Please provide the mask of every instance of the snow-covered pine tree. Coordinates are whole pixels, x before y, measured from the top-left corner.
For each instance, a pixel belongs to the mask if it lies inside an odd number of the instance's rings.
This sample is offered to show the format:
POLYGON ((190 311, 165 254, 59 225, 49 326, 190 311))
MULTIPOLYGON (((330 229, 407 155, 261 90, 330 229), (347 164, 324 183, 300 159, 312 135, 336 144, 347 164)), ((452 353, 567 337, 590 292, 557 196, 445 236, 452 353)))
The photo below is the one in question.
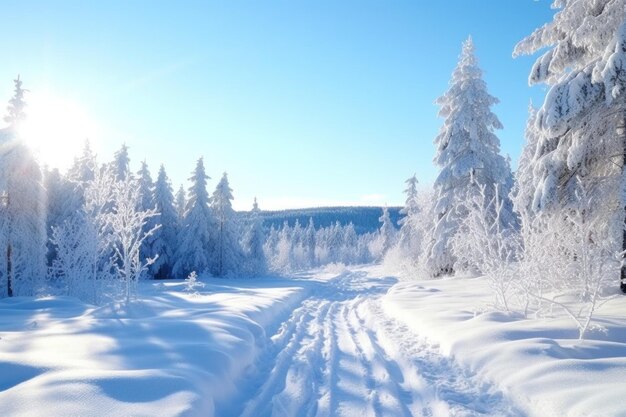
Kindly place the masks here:
POLYGON ((304 239, 303 243, 304 251, 306 266, 310 268, 316 265, 316 231, 313 219, 314 218, 310 217, 309 222, 304 232, 303 239, 304 239))
POLYGON ((128 153, 128 146, 124 143, 120 149, 114 153, 114 159, 112 163, 113 170, 115 174, 116 180, 121 181, 125 180, 130 174, 130 159, 128 153))
POLYGON ((9 126, 0 131, 0 204, 2 212, 0 219, 0 296, 34 295, 40 288, 45 277, 46 233, 46 203, 41 171, 28 147, 24 144, 19 135, 19 126, 25 115, 24 91, 19 75, 15 81, 15 94, 9 102, 5 119, 9 126))
POLYGON ((232 190, 229 185, 227 173, 224 173, 213 194, 211 203, 212 209, 216 223, 215 236, 215 247, 213 269, 214 274, 218 276, 223 276, 236 273, 241 269, 243 259, 243 255, 241 247, 239 243, 239 239, 237 222, 231 201, 233 200, 232 190))
POLYGON ((353 264, 358 263, 357 259, 358 247, 358 238, 354 224, 351 222, 343 228, 343 245, 341 253, 342 261, 345 264, 353 264))
MULTIPOLYGON (((138 211, 142 212, 154 210, 156 206, 154 195, 154 184, 146 162, 142 161, 140 169, 137 173, 137 182, 139 198, 138 211)), ((158 253, 154 246, 156 235, 153 233, 145 237, 141 245, 139 256, 141 261, 145 263, 145 260, 154 258, 158 253)), ((157 210, 157 214, 146 219, 146 221, 142 229, 142 233, 146 234, 158 224, 162 223, 157 210)), ((144 275, 150 278, 154 278, 158 268, 155 269, 153 262, 145 271, 144 275)))
POLYGON ((24 99, 25 93, 29 91, 21 87, 23 83, 20 79, 20 75, 18 73, 17 79, 14 80, 14 96, 9 100, 9 104, 7 107, 7 115, 5 115, 4 120, 10 128, 17 132, 20 124, 26 117, 25 109, 26 105, 25 98, 24 99))
POLYGON ((161 226, 154 234, 153 248, 158 257, 151 267, 154 272, 154 276, 161 279, 170 277, 175 258, 175 253, 177 246, 177 239, 179 224, 179 218, 174 205, 174 198, 171 184, 167 176, 164 166, 161 164, 154 190, 154 198, 161 226))
POLYGON ((207 181, 210 177, 206 175, 202 157, 199 158, 190 180, 189 197, 186 203, 185 212, 181 224, 178 240, 178 248, 172 274, 176 277, 187 277, 193 270, 199 274, 208 273, 212 263, 212 256, 214 249, 215 220, 210 207, 210 201, 207 189, 207 181))
POLYGON ((187 203, 186 197, 186 193, 183 185, 181 184, 175 196, 174 206, 178 215, 179 223, 181 223, 184 217, 185 213, 186 201, 187 203))
POLYGON ((416 227, 415 228, 416 218, 419 213, 419 206, 417 188, 418 181, 415 174, 405 181, 406 187, 404 191, 406 198, 404 207, 400 210, 400 214, 404 216, 399 221, 400 229, 399 246, 405 255, 410 257, 416 255, 415 251, 415 247, 419 244, 416 227))
POLYGON ((75 185, 67 180, 66 177, 62 176, 57 168, 52 169, 44 169, 44 186, 46 191, 47 209, 47 221, 46 225, 47 235, 47 244, 48 250, 47 257, 49 267, 56 256, 56 249, 51 239, 53 228, 62 225, 65 221, 71 217, 81 208, 75 192, 75 185))
POLYGON ((381 217, 379 219, 381 226, 379 230, 380 254, 381 260, 388 251, 392 248, 396 241, 397 232, 395 227, 394 227, 389 214, 388 208, 384 207, 381 217))
POLYGON ((84 143, 83 149, 81 155, 75 158, 74 161, 67 174, 68 180, 78 184, 81 184, 93 180, 95 173, 95 169, 97 169, 96 158, 90 146, 90 143, 87 139, 84 143))
POLYGON ((525 134, 526 142, 522 151, 515 174, 515 182, 512 190, 511 195, 515 210, 518 213, 524 227, 529 226, 523 222, 528 223, 534 216, 534 212, 533 205, 534 195, 537 185, 533 170, 533 160, 536 153, 537 147, 540 137, 540 132, 536 125, 537 117, 537 111, 531 104, 529 107, 529 115, 526 127, 525 134))
MULTIPOLYGON (((610 239, 616 241, 616 249, 626 250, 626 231, 624 227, 624 209, 626 203, 623 191, 626 165, 626 34, 626 0, 613 0, 575 1, 555 0, 552 5, 557 11, 552 22, 537 29, 515 46, 514 56, 541 52, 532 69, 529 78, 529 84, 546 83, 550 89, 537 116, 537 126, 542 130, 533 161, 533 171, 538 185, 534 198, 534 208, 546 213, 576 207, 578 203, 576 196, 581 187, 589 189, 592 196, 600 196, 604 204, 614 208, 603 222, 609 225, 605 235, 595 239, 610 239)), ((626 263, 622 261, 621 276, 621 289, 626 292, 626 263)))
POLYGON ((260 275, 267 271, 267 263, 264 250, 265 236, 263 229, 263 221, 261 217, 256 197, 254 199, 253 208, 251 212, 248 226, 242 242, 243 249, 246 256, 246 266, 245 271, 252 275, 260 275))
POLYGON ((440 172, 434 184, 437 200, 435 207, 435 224, 427 251, 427 268, 432 276, 453 273, 454 258, 450 249, 450 238, 457 232, 459 221, 464 215, 461 204, 477 191, 477 186, 485 185, 490 200, 497 187, 500 196, 506 199, 501 219, 504 228, 515 222, 511 205, 508 199, 512 178, 509 164, 500 154, 500 144, 494 130, 503 128, 500 122, 490 108, 499 101, 489 94, 475 55, 473 42, 470 36, 464 43, 457 67, 453 73, 449 89, 436 101, 441 106, 439 116, 444 118, 444 123, 434 142, 436 147, 435 164, 440 167, 440 172))

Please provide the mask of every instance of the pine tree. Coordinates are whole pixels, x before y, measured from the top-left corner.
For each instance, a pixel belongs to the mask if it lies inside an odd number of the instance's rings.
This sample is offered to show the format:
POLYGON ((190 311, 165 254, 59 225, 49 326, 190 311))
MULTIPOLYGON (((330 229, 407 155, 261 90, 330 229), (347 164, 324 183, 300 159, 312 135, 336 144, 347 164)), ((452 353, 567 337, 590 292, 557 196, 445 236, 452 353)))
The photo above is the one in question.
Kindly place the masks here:
POLYGON ((247 230, 243 240, 243 249, 246 256, 247 272, 253 275, 260 275, 267 271, 267 264, 264 249, 265 237, 263 229, 263 221, 260 215, 260 211, 255 196, 247 230))
MULTIPOLYGON (((551 87, 537 115, 537 125, 541 134, 532 163, 537 187, 534 198, 534 208, 545 214, 554 214, 555 221, 559 221, 559 211, 575 209, 579 202, 577 196, 583 188, 593 191, 594 196, 603 201, 605 205, 620 208, 609 211, 604 210, 604 224, 608 224, 608 231, 596 231, 605 235, 598 240, 609 239, 622 243, 615 250, 626 251, 626 231, 624 227, 626 200, 623 192, 626 163, 626 32, 625 18, 626 0, 564 1, 554 1, 553 6, 559 10, 555 15, 553 21, 537 29, 515 47, 514 56, 541 52, 532 69, 529 78, 529 84, 545 83, 551 87)), ((622 262, 621 275, 621 288, 626 293, 626 262, 622 262)), ((603 211, 598 206, 596 215, 603 211)))
POLYGON ((307 267, 312 267, 316 265, 316 232, 314 222, 312 217, 310 217, 308 225, 304 232, 304 239, 305 259, 307 267))
POLYGON ((177 245, 177 237, 179 225, 179 218, 174 205, 174 198, 171 184, 168 178, 163 165, 161 164, 154 190, 154 198, 161 226, 154 234, 153 248, 158 257, 152 267, 155 277, 162 279, 170 276, 174 262, 174 258, 177 245))
POLYGON ((126 179, 130 174, 130 159, 128 153, 128 146, 124 143, 119 150, 115 152, 114 159, 112 163, 113 169, 117 180, 122 181, 126 179))
MULTIPOLYGON (((154 184, 146 162, 142 161, 140 169, 137 173, 138 199, 139 199, 138 207, 138 211, 143 212, 154 210, 156 206, 154 195, 154 184)), ((154 233, 145 237, 142 243, 139 254, 140 259, 143 263, 147 259, 155 258, 157 252, 154 246, 156 236, 154 233)), ((160 217, 157 210, 157 214, 146 219, 146 221, 142 229, 142 233, 146 234, 157 225, 161 223, 160 217)), ((152 278, 155 276, 157 269, 156 270, 153 262, 146 271, 146 275, 152 278)))
POLYGON ((223 276, 237 272, 241 269, 241 265, 243 258, 238 236, 238 229, 234 212, 231 201, 233 200, 232 190, 229 186, 227 174, 224 173, 213 194, 212 199, 212 210, 214 214, 216 222, 215 245, 215 255, 213 271, 218 276, 223 276))
POLYGON ((74 159, 73 165, 69 169, 67 176, 69 180, 78 184, 83 184, 94 179, 95 171, 97 169, 96 158, 90 146, 90 143, 87 139, 84 144, 82 154, 74 159))
POLYGON ((62 176, 57 168, 51 170, 45 169, 43 175, 47 206, 47 220, 46 224, 47 236, 47 262, 49 267, 56 256, 56 249, 51 239, 53 228, 61 225, 75 214, 81 208, 75 192, 75 185, 62 176))
POLYGON ((518 164, 518 168, 515 174, 515 184, 511 193, 512 198, 515 210, 523 221, 527 221, 534 217, 535 211, 539 209, 538 205, 534 201, 534 194, 537 187, 536 178, 533 171, 533 161, 540 138, 540 132, 537 128, 537 111, 531 104, 529 107, 529 115, 526 127, 525 134, 526 142, 522 151, 518 164))
POLYGON ((29 149, 19 137, 19 122, 24 119, 24 90, 19 76, 15 81, 15 94, 9 103, 8 114, 4 119, 10 126, 0 131, 0 214, 0 296, 33 295, 39 290, 45 277, 46 236, 46 203, 41 170, 29 149))
POLYGON ((19 75, 14 81, 14 96, 9 100, 9 104, 7 107, 7 114, 4 118, 4 121, 8 123, 10 128, 17 132, 20 122, 26 118, 25 110, 26 104, 24 97, 25 93, 29 91, 22 88, 22 82, 19 75))
POLYGON ((408 256, 414 255, 413 250, 417 243, 416 226, 415 228, 416 217, 419 213, 419 207, 417 189, 418 181, 415 174, 406 180, 407 187, 404 191, 406 198, 404 207, 400 210, 400 214, 404 216, 399 220, 400 230, 400 235, 399 244, 402 249, 406 251, 408 256))
POLYGON ((384 257, 387 252, 391 249, 395 243, 396 237, 396 230, 391 220, 388 209, 387 207, 384 207, 381 217, 379 219, 381 226, 379 230, 379 237, 381 245, 381 257, 384 257))
POLYGON ((206 175, 202 157, 197 162, 190 180, 192 185, 189 189, 189 198, 186 203, 185 212, 179 233, 177 254, 173 269, 173 276, 178 277, 187 277, 193 270, 199 274, 208 272, 212 264, 212 256, 214 249, 215 220, 209 205, 210 201, 207 189, 207 181, 210 177, 206 175))
MULTIPOLYGON (((500 196, 508 196, 512 182, 510 168, 507 162, 499 153, 500 149, 499 140, 493 131, 502 128, 500 121, 489 108, 499 101, 489 94, 476 58, 472 39, 468 38, 464 44, 458 64, 453 74, 449 90, 436 101, 441 107, 439 115, 444 118, 444 123, 434 142, 436 146, 436 154, 434 161, 440 168, 440 172, 434 184, 437 200, 435 207, 436 220, 428 250, 427 266, 433 276, 453 273, 454 258, 450 249, 450 239, 458 230, 459 222, 464 216, 462 204, 476 194, 480 186, 485 185, 488 193, 493 194, 496 186, 500 196)), ((508 200, 505 204, 506 209, 502 219, 504 224, 514 223, 511 204, 508 200)))
POLYGON ((186 195, 185 190, 182 184, 181 184, 176 194, 175 199, 175 204, 174 204, 180 223, 184 217, 185 213, 186 201, 186 195))

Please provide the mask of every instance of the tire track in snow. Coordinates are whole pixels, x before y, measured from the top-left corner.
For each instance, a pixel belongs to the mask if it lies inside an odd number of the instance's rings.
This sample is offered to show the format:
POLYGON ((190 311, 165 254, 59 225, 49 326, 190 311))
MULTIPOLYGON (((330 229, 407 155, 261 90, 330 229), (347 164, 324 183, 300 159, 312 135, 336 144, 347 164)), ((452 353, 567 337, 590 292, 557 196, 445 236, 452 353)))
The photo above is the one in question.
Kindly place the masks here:
MULTIPOLYGON (((271 410, 272 400, 279 390, 281 390, 285 383, 285 378, 293 361, 295 355, 307 334, 307 326, 314 319, 316 310, 325 303, 322 301, 312 300, 308 300, 303 303, 303 306, 295 310, 293 315, 282 325, 278 333, 271 338, 274 345, 275 359, 269 372, 265 377, 265 381, 259 389, 257 396, 250 400, 246 405, 241 416, 244 417, 255 417, 267 415, 268 409, 271 410)), ((264 360, 268 360, 273 355, 268 355, 264 360)))
POLYGON ((429 417, 451 415, 460 417, 479 416, 516 416, 521 415, 506 404, 502 396, 459 367, 411 332, 403 325, 385 316, 380 307, 380 298, 389 286, 388 280, 384 283, 358 272, 341 274, 321 288, 315 295, 304 301, 280 327, 276 334, 271 337, 271 346, 261 358, 257 378, 256 391, 244 406, 243 417, 405 417, 420 416, 429 417))

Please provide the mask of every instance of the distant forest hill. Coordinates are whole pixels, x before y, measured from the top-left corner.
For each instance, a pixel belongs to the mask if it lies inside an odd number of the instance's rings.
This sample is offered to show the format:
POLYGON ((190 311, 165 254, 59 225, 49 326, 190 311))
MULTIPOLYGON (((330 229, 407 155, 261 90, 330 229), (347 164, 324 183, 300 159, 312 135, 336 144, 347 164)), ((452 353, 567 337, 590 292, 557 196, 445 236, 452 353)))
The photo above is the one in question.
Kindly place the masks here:
MULTIPOLYGON (((313 219, 316 229, 323 227, 327 227, 338 221, 341 225, 346 225, 352 222, 358 235, 376 231, 380 226, 379 218, 382 215, 383 207, 369 207, 326 207, 316 208, 294 209, 275 211, 261 211, 260 215, 263 219, 264 227, 268 229, 272 226, 279 229, 286 220, 292 228, 297 220, 305 228, 311 218, 313 219)), ((398 221, 402 216, 399 212, 402 207, 388 207, 389 213, 394 226, 398 227, 398 221)), ((249 212, 242 212, 241 214, 244 218, 248 216, 249 212)))

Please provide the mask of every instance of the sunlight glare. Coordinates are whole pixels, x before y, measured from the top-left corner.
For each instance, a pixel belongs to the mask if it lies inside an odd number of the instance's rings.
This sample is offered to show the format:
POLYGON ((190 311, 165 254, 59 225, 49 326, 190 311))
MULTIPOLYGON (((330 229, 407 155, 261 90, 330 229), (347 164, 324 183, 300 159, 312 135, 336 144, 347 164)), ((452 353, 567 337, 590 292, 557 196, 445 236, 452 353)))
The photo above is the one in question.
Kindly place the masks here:
POLYGON ((27 97, 26 117, 20 128, 20 135, 34 151, 36 156, 43 165, 64 170, 70 166, 75 156, 80 152, 86 139, 93 144, 97 139, 98 128, 86 110, 76 102, 51 93, 36 94, 31 92, 27 97))

